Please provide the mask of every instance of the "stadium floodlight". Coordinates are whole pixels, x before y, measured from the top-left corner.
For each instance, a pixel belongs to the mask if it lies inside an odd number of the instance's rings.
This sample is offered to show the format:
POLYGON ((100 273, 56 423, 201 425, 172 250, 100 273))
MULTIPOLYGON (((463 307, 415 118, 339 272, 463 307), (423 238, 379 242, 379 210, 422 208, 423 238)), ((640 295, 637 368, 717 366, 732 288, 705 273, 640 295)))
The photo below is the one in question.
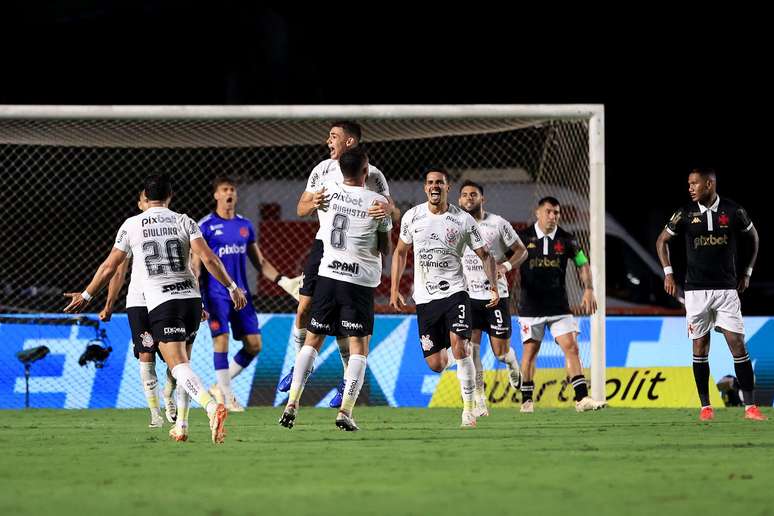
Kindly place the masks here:
POLYGON ((29 382, 31 365, 32 363, 42 359, 49 354, 50 350, 47 346, 43 345, 23 350, 16 353, 17 358, 23 363, 25 371, 25 407, 29 409, 29 382))
MULTIPOLYGON (((4 221, 29 221, 29 204, 14 202, 19 191, 35 192, 37 215, 48 223, 19 226, 25 237, 25 246, 11 246, 3 261, 7 271, 0 281, 5 296, 1 307, 9 311, 59 311, 62 290, 80 282, 85 272, 95 270, 104 257, 103 243, 111 242, 120 223, 135 212, 137 189, 145 175, 163 170, 178 179, 173 209, 199 218, 211 207, 211 180, 217 175, 235 176, 239 183, 238 211, 255 222, 262 253, 288 277, 298 275, 316 227, 314 221, 296 216, 296 204, 313 166, 329 156, 323 144, 332 121, 351 119, 361 123, 370 161, 384 172, 393 198, 402 210, 425 201, 419 183, 422 169, 430 163, 444 165, 455 180, 469 178, 486 186, 487 208, 517 225, 531 221, 536 199, 550 194, 562 202, 563 221, 588 250, 599 311, 591 318, 590 341, 580 342, 583 364, 590 367, 592 398, 605 400, 605 212, 604 107, 600 105, 369 105, 317 106, 0 106, 0 167, 8 177, 0 201, 4 221), (83 241, 78 253, 60 252, 83 241)), ((270 281, 259 280, 252 269, 248 270, 249 282, 257 285, 256 308, 262 312, 295 312, 295 300, 270 281)), ((579 305, 582 292, 574 270, 567 269, 570 305, 579 305)), ((375 290, 377 309, 388 305, 389 277, 375 290)), ((564 367, 564 361, 547 354, 551 367, 564 367)))

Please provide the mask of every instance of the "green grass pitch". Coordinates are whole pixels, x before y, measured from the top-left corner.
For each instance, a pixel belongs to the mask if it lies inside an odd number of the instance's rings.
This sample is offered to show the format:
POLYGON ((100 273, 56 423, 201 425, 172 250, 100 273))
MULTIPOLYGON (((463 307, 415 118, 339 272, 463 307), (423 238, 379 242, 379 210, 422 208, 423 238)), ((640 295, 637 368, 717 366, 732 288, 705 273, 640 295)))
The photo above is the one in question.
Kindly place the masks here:
POLYGON ((0 411, 0 514, 198 515, 281 514, 495 515, 664 514, 774 514, 774 412, 765 408, 770 422, 743 421, 741 409, 718 409, 714 423, 697 422, 698 410, 614 409, 578 414, 570 410, 542 409, 529 416, 510 409, 495 410, 473 430, 459 430, 459 411, 443 409, 357 408, 355 414, 362 431, 348 434, 334 428, 334 410, 302 408, 295 429, 288 430, 277 425, 281 409, 256 408, 228 417, 226 444, 211 445, 203 411, 192 409, 190 442, 170 442, 167 430, 147 429, 147 410, 0 411))

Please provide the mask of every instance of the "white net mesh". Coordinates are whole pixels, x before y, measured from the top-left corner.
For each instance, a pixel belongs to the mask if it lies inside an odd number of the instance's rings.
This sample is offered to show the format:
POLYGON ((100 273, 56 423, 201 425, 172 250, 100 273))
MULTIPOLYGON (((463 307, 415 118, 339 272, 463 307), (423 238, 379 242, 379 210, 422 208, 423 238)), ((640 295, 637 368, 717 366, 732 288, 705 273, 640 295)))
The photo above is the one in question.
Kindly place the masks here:
MULTIPOLYGON (((240 183, 237 211, 254 222, 262 254, 284 275, 299 275, 317 228, 316 218, 297 218, 295 207, 312 167, 327 157, 326 139, 330 119, 143 119, 140 115, 133 119, 0 119, 0 165, 4 186, 0 193, 0 233, 10 242, 0 263, 0 312, 59 312, 63 306, 62 292, 81 287, 110 250, 115 232, 124 219, 136 213, 136 197, 144 177, 152 173, 170 173, 175 191, 171 208, 199 220, 212 209, 211 180, 218 175, 232 176, 240 183)), ((360 120, 370 161, 385 173, 392 196, 401 212, 425 200, 420 174, 428 164, 444 165, 457 182, 468 177, 485 185, 486 209, 502 216, 519 229, 532 221, 536 199, 550 194, 562 201, 564 225, 577 234, 588 253, 589 224, 589 172, 588 121, 583 119, 472 118, 434 119, 428 117, 407 119, 385 118, 360 120)), ((295 301, 250 268, 256 311, 263 313, 294 313, 295 301)), ((377 290, 377 310, 385 308, 389 297, 389 261, 381 285, 377 290)), ((581 297, 574 271, 570 271, 570 303, 576 305, 581 297)), ((545 366, 563 367, 561 356, 544 348, 545 366)), ((410 291, 412 267, 410 262, 400 284, 405 293, 410 291)), ((459 192, 454 186, 450 197, 455 203, 459 192)), ((588 363, 588 346, 580 343, 588 363)), ((123 292, 117 310, 123 309, 123 292)))

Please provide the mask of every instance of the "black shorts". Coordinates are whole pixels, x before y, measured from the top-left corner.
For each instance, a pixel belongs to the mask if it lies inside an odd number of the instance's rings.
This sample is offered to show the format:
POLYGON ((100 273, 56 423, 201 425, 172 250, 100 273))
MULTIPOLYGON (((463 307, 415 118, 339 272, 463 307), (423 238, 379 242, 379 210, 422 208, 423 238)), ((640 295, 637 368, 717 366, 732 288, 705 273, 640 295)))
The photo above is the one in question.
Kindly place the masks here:
POLYGON ((491 338, 507 339, 511 337, 512 330, 511 325, 511 317, 509 311, 507 298, 501 298, 497 306, 493 308, 486 308, 486 305, 490 302, 485 300, 471 299, 472 319, 472 329, 486 331, 491 338))
POLYGON ((149 321, 148 312, 146 307, 128 307, 126 311, 130 329, 133 345, 133 350, 135 358, 139 358, 139 353, 158 353, 158 347, 157 341, 153 338, 151 331, 151 326, 149 321))
POLYGON ((304 267, 302 279, 298 294, 311 297, 313 296, 318 280, 318 272, 323 254, 324 248, 322 240, 315 239, 304 267))
POLYGON ((430 301, 416 306, 419 335, 424 357, 427 357, 444 349, 450 347, 450 331, 466 339, 471 337, 471 301, 466 291, 460 291, 444 299, 430 301))
POLYGON ((354 284, 325 277, 319 277, 312 301, 310 322, 307 327, 310 332, 320 335, 349 336, 361 337, 371 335, 373 330, 374 316, 374 288, 354 284))
POLYGON ((192 340, 195 336, 200 324, 202 306, 201 297, 185 299, 177 299, 164 302, 153 309, 148 315, 152 337, 157 342, 179 342, 192 340))

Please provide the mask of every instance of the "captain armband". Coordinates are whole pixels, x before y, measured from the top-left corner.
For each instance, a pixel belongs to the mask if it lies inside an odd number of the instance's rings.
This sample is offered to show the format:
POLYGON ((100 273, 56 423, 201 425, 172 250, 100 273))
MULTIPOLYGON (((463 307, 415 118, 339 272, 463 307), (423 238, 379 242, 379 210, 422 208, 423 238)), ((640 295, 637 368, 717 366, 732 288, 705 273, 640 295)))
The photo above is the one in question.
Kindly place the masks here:
POLYGON ((589 261, 585 254, 584 254, 583 250, 579 250, 577 254, 575 255, 574 260, 576 266, 580 267, 589 263, 589 261))

